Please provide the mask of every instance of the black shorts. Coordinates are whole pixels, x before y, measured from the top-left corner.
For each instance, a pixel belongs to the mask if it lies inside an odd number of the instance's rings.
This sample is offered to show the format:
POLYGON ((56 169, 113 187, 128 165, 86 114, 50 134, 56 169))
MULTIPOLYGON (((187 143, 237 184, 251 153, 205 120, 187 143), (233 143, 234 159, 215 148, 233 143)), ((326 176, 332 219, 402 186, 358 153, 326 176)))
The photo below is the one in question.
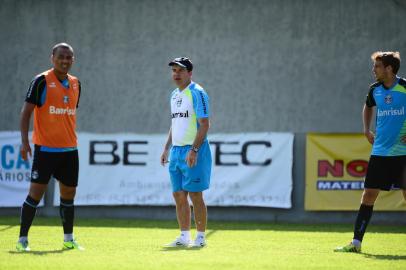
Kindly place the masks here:
POLYGON ((392 188, 397 188, 406 189, 406 155, 402 156, 379 156, 371 155, 368 165, 367 174, 366 174, 364 187, 366 188, 379 189, 388 191, 392 188))
POLYGON ((35 183, 44 184, 48 184, 51 177, 52 176, 62 183, 67 186, 76 187, 78 183, 79 161, 78 154, 78 150, 69 151, 63 152, 48 152, 40 151, 40 146, 36 145, 35 146, 34 156, 31 174, 31 182, 35 183))

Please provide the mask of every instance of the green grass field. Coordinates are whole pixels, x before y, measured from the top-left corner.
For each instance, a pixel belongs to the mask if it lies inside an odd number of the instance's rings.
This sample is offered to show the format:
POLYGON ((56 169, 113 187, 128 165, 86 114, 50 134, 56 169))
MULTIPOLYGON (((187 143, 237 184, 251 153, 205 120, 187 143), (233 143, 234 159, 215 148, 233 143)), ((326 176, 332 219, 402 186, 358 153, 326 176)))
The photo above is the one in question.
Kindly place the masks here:
POLYGON ((176 237, 178 233, 176 222, 164 221, 85 219, 77 219, 75 233, 78 242, 87 249, 83 251, 62 251, 62 228, 58 218, 36 218, 29 237, 31 253, 15 253, 15 245, 19 231, 18 218, 0 217, 0 270, 25 269, 99 269, 203 269, 207 270, 222 269, 368 269, 406 269, 406 227, 400 227, 371 225, 364 239, 363 254, 350 254, 334 253, 332 249, 338 245, 346 244, 352 237, 352 225, 299 225, 291 224, 210 222, 207 236, 208 246, 202 249, 166 249, 162 246, 176 237))

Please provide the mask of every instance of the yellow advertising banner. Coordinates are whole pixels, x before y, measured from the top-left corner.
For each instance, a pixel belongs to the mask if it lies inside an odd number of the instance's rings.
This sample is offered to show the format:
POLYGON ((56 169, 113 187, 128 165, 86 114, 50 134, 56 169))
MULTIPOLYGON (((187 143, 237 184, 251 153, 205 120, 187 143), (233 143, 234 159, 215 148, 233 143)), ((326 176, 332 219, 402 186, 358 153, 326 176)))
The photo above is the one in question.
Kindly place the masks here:
MULTIPOLYGON (((353 210, 359 209, 369 157, 371 150, 371 146, 367 141, 363 134, 308 134, 306 142, 306 176, 305 199, 305 210, 312 211, 353 210)), ((400 190, 393 190, 391 191, 381 191, 374 207, 374 210, 383 211, 406 211, 406 205, 405 201, 400 190)))

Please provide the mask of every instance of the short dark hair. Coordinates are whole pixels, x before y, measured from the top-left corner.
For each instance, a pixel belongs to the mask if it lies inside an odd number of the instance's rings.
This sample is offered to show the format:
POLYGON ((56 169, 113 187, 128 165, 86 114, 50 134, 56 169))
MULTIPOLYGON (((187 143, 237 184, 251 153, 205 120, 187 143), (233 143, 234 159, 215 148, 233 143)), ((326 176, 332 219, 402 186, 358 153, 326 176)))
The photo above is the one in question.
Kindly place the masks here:
POLYGON ((69 49, 72 53, 74 52, 72 46, 68 44, 63 42, 64 43, 59 43, 55 45, 54 46, 52 50, 52 55, 56 55, 55 54, 58 48, 62 48, 69 49))
POLYGON ((400 66, 400 61, 401 61, 399 52, 388 52, 376 51, 378 52, 374 52, 371 56, 371 59, 374 61, 380 61, 383 63, 384 67, 391 66, 394 74, 397 74, 398 71, 400 66))

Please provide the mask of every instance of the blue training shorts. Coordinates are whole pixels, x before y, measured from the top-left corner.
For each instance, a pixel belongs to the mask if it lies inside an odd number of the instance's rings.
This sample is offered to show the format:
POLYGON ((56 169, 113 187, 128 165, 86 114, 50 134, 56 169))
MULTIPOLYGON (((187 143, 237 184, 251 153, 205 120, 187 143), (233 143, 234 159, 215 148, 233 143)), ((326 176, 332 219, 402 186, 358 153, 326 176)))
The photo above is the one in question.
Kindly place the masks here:
POLYGON ((171 148, 169 162, 169 170, 173 193, 182 190, 190 192, 200 192, 209 188, 210 184, 210 180, 212 161, 210 147, 208 141, 205 141, 201 146, 197 154, 197 164, 191 168, 187 166, 186 157, 191 147, 190 145, 184 146, 174 146, 171 148))

